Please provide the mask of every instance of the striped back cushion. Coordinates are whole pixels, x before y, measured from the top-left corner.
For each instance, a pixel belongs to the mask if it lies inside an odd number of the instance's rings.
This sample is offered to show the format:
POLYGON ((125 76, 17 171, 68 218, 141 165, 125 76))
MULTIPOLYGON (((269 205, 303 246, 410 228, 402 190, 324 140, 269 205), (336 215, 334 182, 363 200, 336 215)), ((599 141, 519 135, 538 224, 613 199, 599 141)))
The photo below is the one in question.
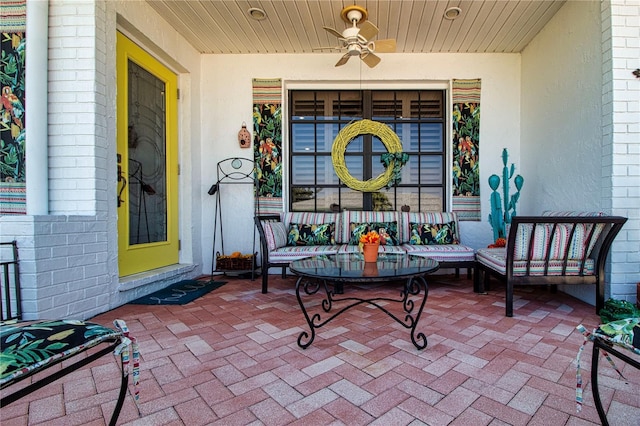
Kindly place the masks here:
POLYGON ((544 211, 542 216, 561 217, 565 216, 570 217, 583 216, 590 217, 594 217, 605 216, 604 212, 590 212, 568 211, 544 211))
MULTIPOLYGON (((349 243, 351 236, 351 223, 371 223, 376 222, 380 223, 384 222, 400 222, 399 212, 393 211, 350 211, 346 210, 341 213, 341 225, 338 229, 336 237, 336 243, 349 243)), ((403 242, 404 240, 400 224, 398 223, 398 241, 403 242)))
POLYGON ((577 224, 571 236, 573 224, 557 223, 554 229, 554 224, 541 223, 536 225, 531 249, 529 247, 533 224, 520 224, 516 230, 515 251, 514 256, 516 260, 540 260, 545 259, 549 249, 549 258, 553 260, 562 260, 568 252, 567 259, 578 260, 584 258, 586 249, 586 258, 590 255, 604 226, 603 224, 577 224), (594 225, 596 227, 587 247, 587 241, 594 225), (528 250, 532 251, 529 258, 528 250))
POLYGON ((411 235, 410 223, 425 224, 446 224, 453 221, 455 224, 453 231, 454 239, 456 241, 460 241, 460 236, 457 213, 453 212, 401 212, 401 223, 399 227, 399 238, 404 243, 408 243, 411 235))
MULTIPOLYGON (((607 215, 603 212, 598 211, 594 212, 570 211, 545 211, 542 216, 547 216, 560 217, 564 216, 571 217, 581 216, 588 217, 601 217, 607 215)), ((604 228, 604 224, 597 224, 590 242, 587 253, 587 257, 590 255, 601 233, 604 228)), ((580 235, 583 235, 585 239, 588 238, 593 224, 584 224, 577 227, 583 227, 580 230, 576 229, 576 233, 580 232, 580 235)), ((572 252, 578 253, 585 248, 579 246, 586 244, 586 240, 579 241, 581 240, 573 239, 576 247, 572 247, 572 252)))
POLYGON ((277 222, 263 221, 262 224, 267 244, 269 251, 286 246, 287 242, 287 236, 288 232, 283 222, 277 222))
POLYGON ((256 214, 266 215, 269 214, 281 214, 283 211, 283 197, 257 197, 255 200, 255 206, 256 214))
MULTIPOLYGON (((336 234, 340 228, 340 213, 330 213, 326 212, 322 213, 302 212, 286 212, 283 217, 283 221, 288 232, 292 223, 301 224, 326 224, 335 223, 336 234)), ((338 241, 338 236, 336 235, 334 240, 338 241)))

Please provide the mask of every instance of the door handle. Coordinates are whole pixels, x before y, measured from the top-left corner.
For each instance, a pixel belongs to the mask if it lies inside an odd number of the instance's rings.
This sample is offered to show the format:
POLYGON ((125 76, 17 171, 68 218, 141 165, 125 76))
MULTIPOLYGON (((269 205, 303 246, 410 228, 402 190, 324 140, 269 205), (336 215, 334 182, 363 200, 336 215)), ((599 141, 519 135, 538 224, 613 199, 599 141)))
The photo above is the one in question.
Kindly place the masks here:
MULTIPOLYGON (((117 198, 117 207, 119 208, 125 202, 122 198, 123 191, 124 191, 127 185, 127 181, 125 177, 122 172, 122 168, 120 164, 119 163, 117 167, 118 173, 117 181, 122 185, 119 190, 117 198)), ((120 156, 118 153, 118 164, 120 161, 120 156)))

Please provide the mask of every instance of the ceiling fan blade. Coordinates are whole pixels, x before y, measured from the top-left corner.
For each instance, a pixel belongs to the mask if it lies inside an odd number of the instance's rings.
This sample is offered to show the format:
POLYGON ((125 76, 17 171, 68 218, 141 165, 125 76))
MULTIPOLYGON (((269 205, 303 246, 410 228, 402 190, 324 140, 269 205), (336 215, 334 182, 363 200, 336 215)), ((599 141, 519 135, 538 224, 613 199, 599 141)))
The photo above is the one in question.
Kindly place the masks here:
POLYGON ((375 41, 375 51, 379 53, 392 53, 396 51, 396 40, 394 39, 385 39, 383 40, 379 40, 375 41))
POLYGON ((376 66, 381 60, 382 59, 373 53, 369 52, 365 53, 363 53, 360 57, 363 62, 367 65, 372 68, 376 66))
POLYGON ((374 24, 369 21, 366 21, 360 25, 360 30, 358 34, 360 36, 364 37, 367 41, 371 39, 377 35, 379 30, 378 29, 374 24))
POLYGON ((335 64, 335 67, 341 66, 347 63, 351 55, 348 53, 344 55, 343 55, 339 61, 335 64))
POLYGON ((343 39, 343 34, 334 29, 329 27, 323 27, 323 29, 324 29, 333 35, 338 38, 343 39))

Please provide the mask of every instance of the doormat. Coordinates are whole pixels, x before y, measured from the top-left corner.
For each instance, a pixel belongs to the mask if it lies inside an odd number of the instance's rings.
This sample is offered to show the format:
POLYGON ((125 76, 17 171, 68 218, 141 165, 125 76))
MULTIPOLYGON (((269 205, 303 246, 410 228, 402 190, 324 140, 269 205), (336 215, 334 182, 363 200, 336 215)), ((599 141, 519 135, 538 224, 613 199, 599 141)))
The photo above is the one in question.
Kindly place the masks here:
POLYGON ((206 281, 184 280, 173 284, 165 288, 152 293, 129 302, 129 304, 150 305, 182 305, 190 302, 226 284, 224 281, 206 281))

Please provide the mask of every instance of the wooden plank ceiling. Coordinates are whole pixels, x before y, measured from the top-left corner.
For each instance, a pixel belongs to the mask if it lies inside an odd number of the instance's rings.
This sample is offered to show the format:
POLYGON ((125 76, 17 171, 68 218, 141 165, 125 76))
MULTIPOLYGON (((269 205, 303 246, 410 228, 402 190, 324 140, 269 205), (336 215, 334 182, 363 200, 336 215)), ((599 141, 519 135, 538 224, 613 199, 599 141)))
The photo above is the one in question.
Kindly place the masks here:
POLYGON ((368 13, 368 19, 381 30, 373 40, 395 39, 397 43, 396 52, 508 53, 521 52, 562 6, 565 0, 389 0, 361 0, 357 1, 323 0, 274 0, 147 0, 149 5, 154 9, 201 53, 214 54, 250 54, 332 52, 325 50, 313 50, 318 47, 339 45, 336 37, 324 30, 323 25, 341 32, 349 26, 339 15, 344 6, 356 4, 365 8, 368 13), (457 20, 444 19, 445 10, 457 6, 462 10, 457 20), (251 8, 263 9, 267 18, 259 21, 252 19, 247 11, 251 8))

